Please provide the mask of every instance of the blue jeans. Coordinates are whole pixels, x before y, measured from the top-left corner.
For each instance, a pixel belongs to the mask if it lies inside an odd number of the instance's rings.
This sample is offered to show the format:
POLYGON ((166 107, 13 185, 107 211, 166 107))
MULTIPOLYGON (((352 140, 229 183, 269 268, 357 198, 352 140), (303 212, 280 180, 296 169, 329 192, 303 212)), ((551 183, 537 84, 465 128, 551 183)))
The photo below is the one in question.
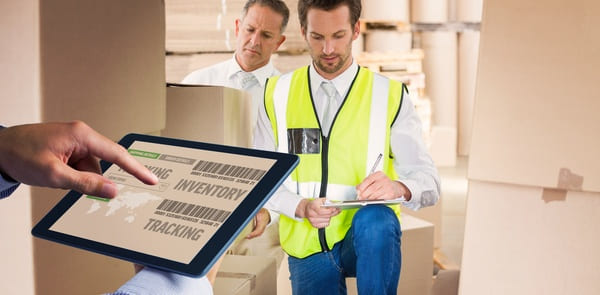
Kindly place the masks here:
POLYGON ((359 209, 353 218, 351 227, 343 240, 337 243, 331 251, 318 253, 302 259, 289 256, 289 266, 293 295, 307 295, 311 294, 324 295, 346 294, 345 277, 357 277, 358 294, 396 294, 400 275, 401 261, 400 240, 402 234, 397 216, 389 207, 381 205, 370 205, 359 209))

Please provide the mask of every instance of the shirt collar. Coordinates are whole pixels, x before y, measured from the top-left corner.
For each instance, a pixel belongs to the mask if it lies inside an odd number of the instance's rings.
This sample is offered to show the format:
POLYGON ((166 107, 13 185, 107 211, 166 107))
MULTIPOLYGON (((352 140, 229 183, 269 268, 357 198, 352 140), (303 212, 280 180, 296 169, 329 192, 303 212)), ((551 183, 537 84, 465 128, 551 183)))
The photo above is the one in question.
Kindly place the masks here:
MULTIPOLYGON (((262 88, 264 87, 267 79, 272 76, 275 69, 273 65, 271 59, 267 64, 251 72, 255 77, 258 81, 262 88)), ((235 57, 235 52, 228 67, 227 78, 232 79, 239 72, 243 70, 238 63, 235 57)))
POLYGON ((334 85, 337 91, 343 99, 345 97, 358 70, 358 65, 353 58, 352 64, 343 72, 332 80, 328 80, 321 76, 316 70, 313 63, 309 68, 311 89, 314 95, 319 88, 321 83, 324 81, 331 81, 334 85))

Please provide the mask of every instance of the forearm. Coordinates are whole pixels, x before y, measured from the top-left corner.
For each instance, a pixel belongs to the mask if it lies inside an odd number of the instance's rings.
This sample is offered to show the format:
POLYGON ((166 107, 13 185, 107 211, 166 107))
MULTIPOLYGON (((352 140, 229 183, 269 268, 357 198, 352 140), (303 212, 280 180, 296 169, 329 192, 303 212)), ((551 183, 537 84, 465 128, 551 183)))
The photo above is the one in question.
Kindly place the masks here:
POLYGON ((400 114, 392 127, 391 134, 391 146, 394 157, 394 167, 397 173, 398 177, 397 181, 401 182, 410 193, 410 197, 403 205, 411 209, 416 210, 420 208, 434 205, 439 200, 440 188, 440 179, 436 168, 423 141, 421 123, 409 98, 405 97, 400 114))
POLYGON ((296 213, 296 211, 303 198, 297 194, 292 192, 282 184, 269 200, 264 207, 270 211, 287 216, 287 217, 299 220, 301 219, 296 213))

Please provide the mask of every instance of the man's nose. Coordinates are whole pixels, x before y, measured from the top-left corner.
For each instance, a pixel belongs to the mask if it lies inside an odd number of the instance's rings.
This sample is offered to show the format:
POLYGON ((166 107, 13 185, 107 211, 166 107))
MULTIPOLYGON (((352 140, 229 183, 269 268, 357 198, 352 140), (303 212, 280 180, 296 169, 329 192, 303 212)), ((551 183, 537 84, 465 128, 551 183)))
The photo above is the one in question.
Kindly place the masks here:
POLYGON ((326 55, 328 55, 334 52, 334 45, 332 40, 325 40, 325 41, 323 49, 323 53, 326 55))
POLYGON ((252 34, 250 40, 251 45, 255 46, 260 45, 260 36, 259 32, 256 32, 252 34))

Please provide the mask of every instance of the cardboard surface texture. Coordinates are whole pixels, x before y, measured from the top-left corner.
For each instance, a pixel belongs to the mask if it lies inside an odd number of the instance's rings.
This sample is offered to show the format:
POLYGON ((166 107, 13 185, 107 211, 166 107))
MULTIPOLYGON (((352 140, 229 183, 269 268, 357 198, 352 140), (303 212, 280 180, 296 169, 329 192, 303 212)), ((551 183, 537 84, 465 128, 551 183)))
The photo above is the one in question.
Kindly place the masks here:
MULTIPOLYGON (((233 53, 206 53, 202 54, 178 55, 166 55, 166 81, 170 83, 180 83, 186 75, 194 71, 232 58, 233 53)), ((311 57, 307 53, 298 55, 274 54, 271 56, 271 60, 275 68, 279 70, 282 73, 289 72, 311 63, 311 57)))
POLYGON ((600 289, 599 255, 600 239, 600 162, 597 151, 600 147, 600 118, 597 114, 600 104, 597 95, 597 70, 600 66, 600 38, 600 2, 584 0, 531 1, 507 0, 486 0, 484 7, 472 139, 468 172, 469 188, 459 294, 597 294, 600 289))
POLYGON ((41 114, 43 121, 83 120, 98 131, 111 139, 117 140, 129 132, 147 133, 161 130, 165 123, 165 91, 163 85, 165 80, 164 59, 164 3, 159 0, 136 0, 124 2, 117 0, 102 1, 84 0, 40 1, 41 98, 42 102, 41 114))
MULTIPOLYGON (((14 112, 36 114, 41 121, 58 121, 81 120, 109 138, 115 140, 130 132, 151 133, 162 129, 165 123, 164 54, 164 3, 160 0, 103 1, 85 0, 58 0, 54 1, 39 1, 39 19, 29 19, 39 27, 39 60, 40 92, 39 102, 27 110, 14 110, 14 112)), ((33 279, 26 283, 42 294, 98 294, 115 290, 134 274, 131 263, 34 238, 32 244, 34 267, 33 279)), ((31 220, 33 225, 64 196, 65 191, 33 188, 27 198, 31 199, 31 220)), ((29 17, 38 16, 31 11, 29 17)), ((10 283, 19 286, 23 284, 19 282, 10 283)))
MULTIPOLYGON (((402 266, 400 279, 398 287, 398 294, 429 294, 432 284, 433 260, 433 224, 410 215, 402 214, 401 225, 403 233, 401 246, 402 252, 402 266)), ((348 278, 346 281, 349 295, 353 295, 358 294, 356 286, 356 278, 348 278)))
POLYGON ((433 206, 422 208, 416 211, 409 209, 405 207, 402 207, 402 215, 408 215, 416 217, 424 220, 433 224, 434 226, 434 248, 440 248, 442 240, 442 207, 443 203, 442 201, 443 195, 439 201, 433 206))
POLYGON ((460 294, 544 294, 548 295, 571 294, 596 294, 600 288, 600 273, 597 268, 600 263, 600 226, 600 194, 585 192, 565 192, 552 196, 545 188, 475 181, 470 181, 460 282, 460 294))
POLYGON ((466 30, 458 34, 458 41, 458 154, 468 156, 470 147, 471 139, 474 103, 475 87, 477 69, 480 31, 472 31, 466 30))
POLYGON ((249 93, 231 88, 216 86, 187 86, 185 87, 167 87, 167 119, 166 128, 161 132, 162 136, 213 143, 231 145, 243 147, 251 147, 251 135, 250 108, 251 98, 249 93))
POLYGON ((600 60, 600 2, 585 0, 570 1, 566 0, 549 1, 491 0, 485 1, 481 34, 480 55, 476 91, 476 97, 468 176, 472 180, 488 181, 581 191, 600 192, 600 124, 598 90, 598 71, 600 60))
POLYGON ((214 295, 273 295, 277 294, 277 287, 276 278, 277 272, 275 258, 256 256, 225 255, 222 263, 217 274, 214 287, 214 295))
POLYGON ((440 270, 435 277, 433 282, 433 286, 430 295, 458 295, 458 289, 460 270, 456 269, 451 269, 449 270, 440 270))

